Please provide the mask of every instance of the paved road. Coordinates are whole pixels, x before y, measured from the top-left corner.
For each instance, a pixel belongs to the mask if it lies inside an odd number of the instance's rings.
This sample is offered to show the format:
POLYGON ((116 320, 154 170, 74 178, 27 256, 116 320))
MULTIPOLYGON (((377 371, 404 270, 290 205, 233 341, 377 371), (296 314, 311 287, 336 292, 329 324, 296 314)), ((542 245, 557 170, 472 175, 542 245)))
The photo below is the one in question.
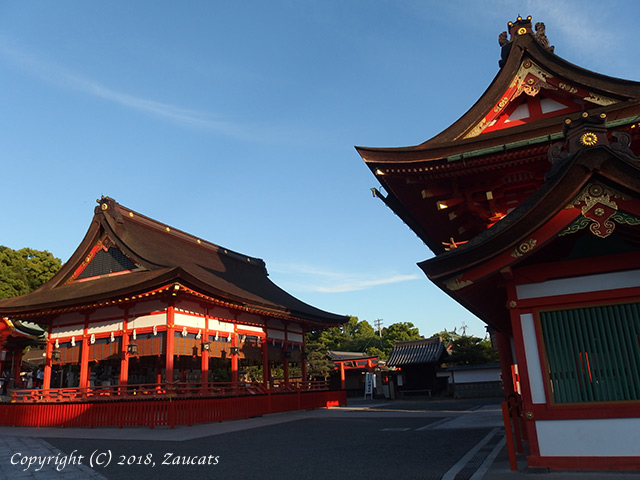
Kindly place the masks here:
POLYGON ((518 472, 509 472, 504 457, 504 437, 499 404, 495 402, 418 400, 402 402, 351 401, 349 407, 271 415, 253 419, 171 429, 36 429, 0 427, 0 479, 58 479, 77 480, 91 478, 100 480, 185 478, 266 479, 298 478, 321 479, 401 479, 486 480, 523 478, 518 472), (43 459, 48 459, 49 465, 42 465, 43 459), (494 463, 500 465, 497 472, 494 463))

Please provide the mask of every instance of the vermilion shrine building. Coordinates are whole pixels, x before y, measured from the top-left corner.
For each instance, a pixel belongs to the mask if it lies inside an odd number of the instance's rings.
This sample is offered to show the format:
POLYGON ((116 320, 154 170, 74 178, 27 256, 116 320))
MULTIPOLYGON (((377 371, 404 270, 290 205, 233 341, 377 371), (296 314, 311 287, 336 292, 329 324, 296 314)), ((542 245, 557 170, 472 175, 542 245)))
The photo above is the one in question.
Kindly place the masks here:
MULTIPOLYGON (((98 203, 92 223, 84 239, 70 259, 52 279, 36 291, 0 302, 0 315, 7 322, 14 320, 28 321, 48 326, 43 390, 22 392, 18 400, 49 402, 137 396, 164 398, 170 396, 269 395, 276 392, 309 392, 324 390, 324 385, 307 381, 304 334, 309 331, 343 324, 348 318, 320 310, 293 297, 269 280, 265 262, 223 248, 167 226, 124 207, 105 196, 98 203), (250 366, 262 367, 262 381, 252 382, 241 374, 250 366), (270 374, 275 366, 284 378, 275 379, 270 374), (296 379, 291 376, 291 365, 296 365, 296 379)), ((342 402, 343 392, 331 395, 309 401, 316 407, 326 401, 342 402)), ((265 396, 261 412, 266 414, 275 402, 265 396)), ((10 353, 19 366, 21 347, 10 353)), ((293 401, 291 409, 300 408, 300 402, 293 401)))
POLYGON ((544 33, 544 26, 519 17, 499 39, 502 50, 499 72, 482 96, 458 121, 433 138, 417 146, 398 148, 356 148, 387 193, 375 192, 431 249, 436 257, 419 264, 431 281, 486 323, 499 347, 505 393, 521 400, 520 415, 529 449, 528 465, 567 469, 640 469, 640 197, 640 83, 608 77, 572 65, 555 54, 544 33))

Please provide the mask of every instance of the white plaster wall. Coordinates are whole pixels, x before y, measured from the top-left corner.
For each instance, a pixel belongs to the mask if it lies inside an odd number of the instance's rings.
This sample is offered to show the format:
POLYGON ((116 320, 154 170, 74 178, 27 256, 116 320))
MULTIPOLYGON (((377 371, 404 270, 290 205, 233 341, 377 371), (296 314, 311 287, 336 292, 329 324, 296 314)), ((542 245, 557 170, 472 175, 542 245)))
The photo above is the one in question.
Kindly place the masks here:
POLYGON ((520 285, 516 286, 517 296, 520 299, 527 299, 598 291, 611 290, 640 286, 640 270, 628 271, 552 280, 544 282, 520 285))
POLYGON ((84 333, 84 325, 72 325, 66 326, 54 327, 52 332, 50 335, 51 338, 56 338, 76 336, 82 336, 84 333))
POLYGON ((110 320, 106 321, 94 323, 89 324, 88 329, 88 334, 94 334, 122 330, 123 328, 123 324, 122 320, 110 320))
POLYGON ((270 339, 274 339, 285 340, 285 332, 280 330, 267 329, 267 338, 270 339))
POLYGON ((249 332, 264 333, 264 329, 262 327, 258 327, 246 325, 238 325, 238 329, 239 329, 245 332, 249 332))
POLYGON ((303 335, 297 333, 287 332, 287 338, 289 341, 301 343, 303 342, 303 335))
POLYGON ((542 404, 546 403, 544 387, 544 383, 537 342, 534 319, 532 314, 522 314, 520 318, 523 335, 524 346, 527 366, 527 369, 533 404, 542 404))
POLYGON ((560 420, 546 420, 536 421, 536 427, 541 456, 640 456, 640 418, 618 418, 614 419, 560 420))
POLYGON ((205 327, 205 318, 176 312, 174 315, 174 321, 176 326, 183 326, 195 328, 204 329, 205 327))
POLYGON ((231 323, 218 320, 214 319, 210 319, 208 329, 223 332, 234 332, 234 325, 231 323))
POLYGON ((166 313, 159 313, 161 314, 144 315, 128 321, 128 329, 149 327, 155 325, 166 325, 166 313))

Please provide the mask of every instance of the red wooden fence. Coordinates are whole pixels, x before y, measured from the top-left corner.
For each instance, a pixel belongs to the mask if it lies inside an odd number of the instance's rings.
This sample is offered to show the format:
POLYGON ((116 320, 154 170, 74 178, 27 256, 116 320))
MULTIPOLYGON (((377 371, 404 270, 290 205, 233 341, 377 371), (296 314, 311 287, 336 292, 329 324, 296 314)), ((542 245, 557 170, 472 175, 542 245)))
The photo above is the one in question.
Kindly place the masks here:
POLYGON ((214 398, 156 398, 135 400, 89 401, 61 403, 10 403, 0 404, 0 426, 52 427, 112 427, 145 426, 151 428, 162 426, 173 428, 177 425, 189 425, 255 417, 271 413, 312 409, 346 404, 346 391, 299 391, 294 392, 272 393, 214 398))

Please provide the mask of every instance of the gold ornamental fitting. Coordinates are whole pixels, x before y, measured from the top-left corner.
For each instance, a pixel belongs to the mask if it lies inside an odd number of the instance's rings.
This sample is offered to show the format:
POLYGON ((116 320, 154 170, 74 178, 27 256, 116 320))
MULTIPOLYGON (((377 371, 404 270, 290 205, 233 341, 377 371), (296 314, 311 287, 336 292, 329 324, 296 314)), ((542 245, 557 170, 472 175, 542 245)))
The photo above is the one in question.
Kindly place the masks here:
POLYGON ((580 137, 580 143, 581 143, 585 146, 592 146, 596 144, 598 140, 598 138, 596 134, 592 132, 587 132, 580 137))

